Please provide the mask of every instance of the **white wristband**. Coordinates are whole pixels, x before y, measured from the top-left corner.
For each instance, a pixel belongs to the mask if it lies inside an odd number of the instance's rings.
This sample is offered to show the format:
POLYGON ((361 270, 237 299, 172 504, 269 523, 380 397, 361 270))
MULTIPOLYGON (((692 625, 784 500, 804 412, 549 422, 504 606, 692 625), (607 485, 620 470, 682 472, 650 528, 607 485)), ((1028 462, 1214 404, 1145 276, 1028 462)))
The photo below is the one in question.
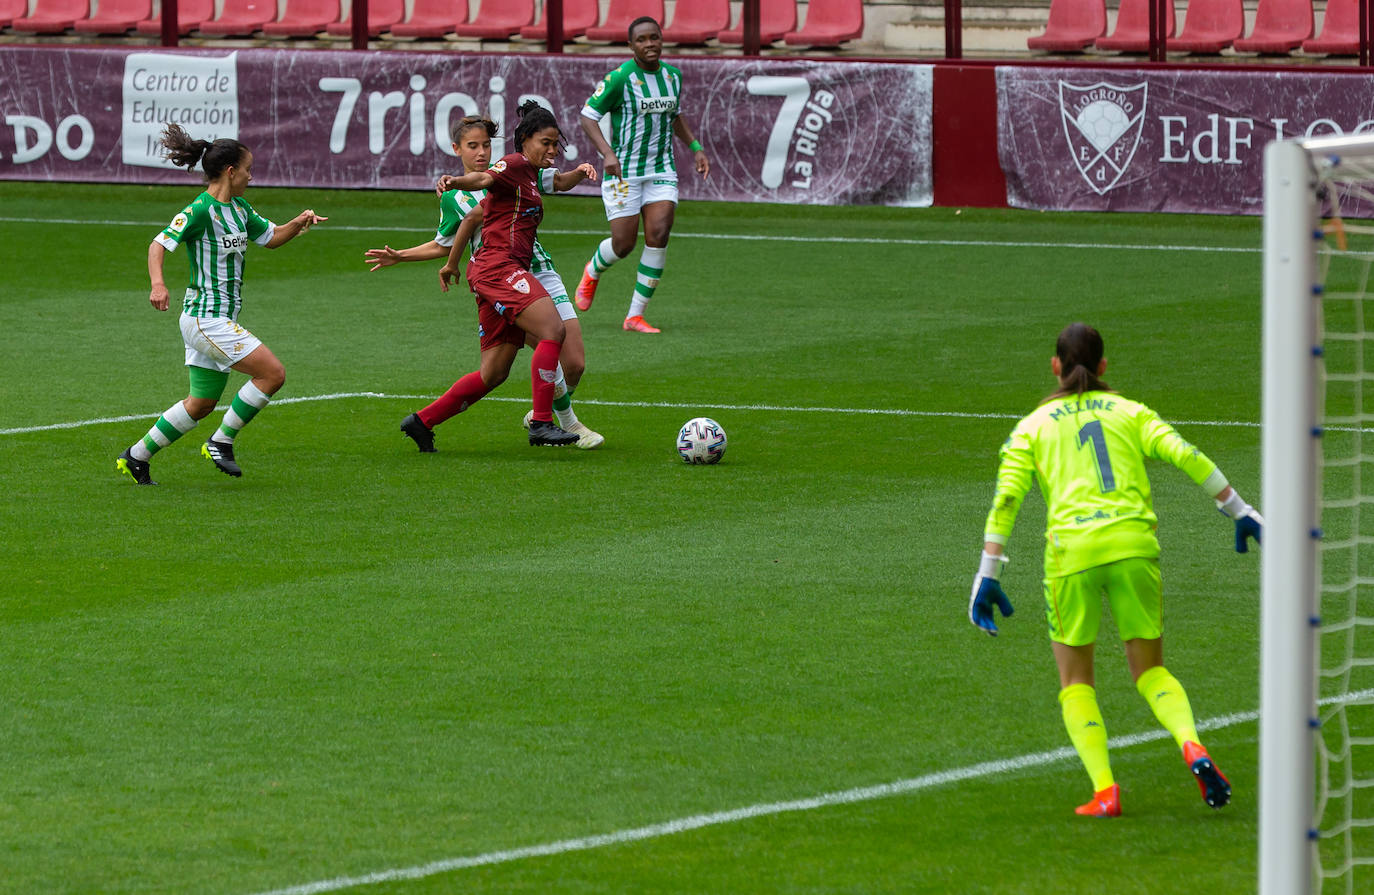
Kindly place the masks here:
POLYGON ((980 564, 978 575, 991 580, 999 580, 1002 568, 1008 560, 1006 556, 994 554, 984 551, 981 556, 980 564))
POLYGON ((1217 500, 1216 504, 1219 510, 1233 520, 1243 517, 1252 509, 1233 488, 1232 493, 1225 501, 1217 500))

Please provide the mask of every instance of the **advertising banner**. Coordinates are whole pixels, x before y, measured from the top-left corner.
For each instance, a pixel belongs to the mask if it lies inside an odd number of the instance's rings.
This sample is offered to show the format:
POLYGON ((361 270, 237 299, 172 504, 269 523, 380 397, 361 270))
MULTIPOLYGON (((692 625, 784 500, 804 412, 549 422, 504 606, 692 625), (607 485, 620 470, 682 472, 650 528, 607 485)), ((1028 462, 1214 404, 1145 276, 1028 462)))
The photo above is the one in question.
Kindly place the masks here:
MULTIPOLYGON (((118 48, 0 47, 0 179, 183 184, 188 178, 159 155, 158 137, 167 122, 179 123, 195 138, 237 137, 255 153, 254 178, 258 184, 305 187, 425 189, 438 175, 459 170, 449 135, 450 123, 466 115, 489 115, 505 134, 513 130, 517 106, 531 97, 552 110, 567 142, 563 167, 598 158, 579 126, 579 111, 601 78, 624 59, 613 56, 462 54, 273 49, 135 50, 118 48)), ((683 198, 822 204, 928 205, 932 202, 931 145, 932 68, 926 65, 693 58, 668 59, 683 71, 682 111, 713 161, 707 181, 693 173, 691 153, 676 145, 683 198)), ((498 136, 494 156, 514 150, 498 136)))
POLYGON ((1150 70, 1016 67, 1006 66, 997 68, 999 157, 1007 180, 1007 199, 1010 206, 1036 209, 1254 213, 1261 211, 1264 146, 1273 139, 1374 132, 1374 75, 1340 72, 1150 70))

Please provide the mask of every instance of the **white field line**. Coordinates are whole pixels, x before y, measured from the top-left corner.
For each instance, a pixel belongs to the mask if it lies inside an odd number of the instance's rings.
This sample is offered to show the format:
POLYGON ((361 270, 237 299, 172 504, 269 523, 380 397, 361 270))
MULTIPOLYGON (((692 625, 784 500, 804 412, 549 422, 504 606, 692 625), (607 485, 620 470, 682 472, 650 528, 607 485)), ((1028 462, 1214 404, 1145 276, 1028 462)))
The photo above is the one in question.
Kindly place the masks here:
MULTIPOLYGON (((1112 250, 1166 252, 1200 252, 1258 254, 1260 247, 1236 247, 1158 244, 1122 244, 1067 242, 858 237, 787 236, 781 235, 713 233, 674 231, 675 238, 803 243, 965 247, 976 248, 1034 248, 1082 250, 1112 250)), ((0 223, 84 225, 156 228, 166 226, 166 221, 104 220, 16 217, 0 216, 0 223)), ((401 226, 389 227, 324 224, 313 233, 342 232, 390 233, 399 232, 433 233, 435 228, 401 226)), ((545 228, 540 232, 550 235, 605 236, 604 230, 590 230, 545 228)))
MULTIPOLYGON (((1007 413, 894 409, 797 406, 759 404, 724 404, 720 403, 584 400, 578 399, 577 406, 590 406, 754 412, 785 412, 906 417, 1019 420, 1022 415, 1007 413)), ((0 436, 79 428, 96 425, 158 418, 159 413, 139 413, 22 427, 0 428, 0 436)), ((346 392, 311 396, 289 397, 274 401, 272 405, 281 405, 358 398, 394 400, 433 400, 435 396, 360 392, 346 392)), ((1209 420, 1179 420, 1176 425, 1193 426, 1259 428, 1259 423, 1243 421, 1209 420)), ((489 396, 482 401, 528 403, 528 398, 489 396)))
MULTIPOLYGON (((647 826, 464 857, 446 859, 415 866, 385 870, 352 877, 339 877, 263 892, 256 895, 318 895, 366 885, 422 878, 453 871, 605 847, 674 835, 707 827, 744 821, 760 817, 815 810, 823 808, 893 797, 964 781, 1044 766, 1076 757, 1072 747, 1062 748, 976 764, 883 784, 854 788, 795 800, 757 804, 730 810, 689 816, 647 826)), ((1220 729, 1258 720, 1258 711, 1248 711, 1209 719, 1197 724, 1200 731, 1220 729)), ((1111 738, 1109 748, 1121 749, 1170 737, 1163 729, 1111 738)), ((1374 696, 1374 688, 1322 700, 1322 704, 1356 701, 1374 696)))

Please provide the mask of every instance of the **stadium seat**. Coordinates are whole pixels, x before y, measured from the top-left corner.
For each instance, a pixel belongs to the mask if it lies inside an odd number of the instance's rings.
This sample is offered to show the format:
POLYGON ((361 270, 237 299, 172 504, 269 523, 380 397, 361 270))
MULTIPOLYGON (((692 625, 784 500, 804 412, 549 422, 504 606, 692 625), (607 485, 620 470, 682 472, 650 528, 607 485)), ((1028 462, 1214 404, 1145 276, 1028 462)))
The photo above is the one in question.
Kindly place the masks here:
POLYGON ((1268 53, 1288 53, 1313 36, 1314 15, 1311 0, 1259 0, 1255 15, 1254 27, 1249 37, 1235 40, 1233 48, 1243 52, 1268 53))
POLYGON ((280 20, 265 23, 262 28, 263 33, 270 36, 309 38, 325 31, 328 25, 340 19, 340 0, 287 0, 280 20))
POLYGON ((28 0, 0 0, 0 28, 8 27, 14 19, 26 16, 28 9, 28 0))
MULTIPOLYGON (((1111 35, 1100 37, 1094 42, 1095 48, 1127 52, 1148 52, 1150 48, 1149 21, 1149 7, 1153 0, 1121 0, 1115 29, 1111 35)), ((1166 19, 1164 30, 1166 36, 1171 37, 1175 34, 1176 22, 1173 0, 1166 0, 1166 19)))
POLYGON ((1359 21, 1358 0, 1327 0, 1323 27, 1320 36, 1305 41, 1300 45, 1305 53, 1336 55, 1358 55, 1360 50, 1359 41, 1359 21))
POLYGON ((1244 34, 1245 20, 1242 0, 1188 0, 1183 28, 1178 37, 1168 42, 1167 49, 1198 53, 1215 54, 1230 46, 1244 34))
POLYGON ((628 43, 628 27, 631 22, 642 16, 649 16, 662 24, 664 17, 664 0, 611 0, 605 18, 600 26, 589 28, 586 33, 588 40, 628 43))
POLYGON ((275 0, 226 0, 218 18, 201 22, 196 30, 206 34, 233 36, 249 36, 261 29, 263 25, 276 18, 277 9, 275 0))
MULTIPOLYGON (((596 25, 599 15, 599 0, 563 0, 563 37, 569 39, 583 35, 588 29, 596 25)), ((545 19, 538 24, 528 25, 520 29, 520 37, 530 40, 547 40, 547 5, 545 5, 545 19)))
POLYGON ((800 30, 789 32, 783 36, 783 42, 789 46, 828 47, 837 46, 844 41, 861 37, 864 26, 864 9, 862 0, 809 0, 805 22, 800 30))
POLYGON ((468 13, 468 0, 415 0, 410 17, 406 22, 393 25, 390 30, 392 36, 410 38, 438 37, 454 33, 456 28, 467 21, 468 13))
MULTIPOLYGON (((202 22, 211 18, 214 13, 214 0, 178 0, 178 34, 187 35, 202 22)), ((157 17, 146 18, 136 24, 135 32, 142 35, 159 35, 161 31, 160 11, 157 17)))
POLYGON ((135 28, 139 21, 147 18, 151 12, 151 0, 100 0, 96 13, 88 18, 76 21, 73 27, 76 32, 89 34, 122 35, 135 28))
POLYGON ((703 44, 729 27, 730 13, 729 0, 695 0, 691 3, 680 0, 676 5, 673 22, 663 28, 663 37, 665 41, 681 44, 703 44))
POLYGON ((470 23, 457 25, 454 32, 460 36, 496 40, 506 40, 519 33, 521 28, 531 25, 534 20, 534 0, 480 0, 480 8, 470 23))
MULTIPOLYGON (((381 34, 402 20, 404 16, 404 0, 369 0, 367 29, 370 36, 375 37, 381 34)), ((352 36, 351 2, 344 0, 344 18, 340 21, 332 22, 325 28, 328 34, 336 36, 352 36)))
POLYGON ((90 11, 90 0, 36 0, 32 15, 16 17, 9 26, 16 32, 40 34, 57 34, 72 28, 77 20, 88 18, 90 11))
POLYGON ((1104 0, 1051 0, 1046 30, 1043 34, 1027 38, 1028 49, 1055 52, 1078 52, 1092 45, 1096 39, 1105 35, 1107 20, 1104 0))
MULTIPOLYGON (((781 39, 787 33, 796 30, 797 18, 796 0, 760 0, 760 44, 767 45, 781 39)), ((721 32, 717 37, 719 44, 740 45, 744 42, 742 14, 741 19, 734 28, 721 32)))

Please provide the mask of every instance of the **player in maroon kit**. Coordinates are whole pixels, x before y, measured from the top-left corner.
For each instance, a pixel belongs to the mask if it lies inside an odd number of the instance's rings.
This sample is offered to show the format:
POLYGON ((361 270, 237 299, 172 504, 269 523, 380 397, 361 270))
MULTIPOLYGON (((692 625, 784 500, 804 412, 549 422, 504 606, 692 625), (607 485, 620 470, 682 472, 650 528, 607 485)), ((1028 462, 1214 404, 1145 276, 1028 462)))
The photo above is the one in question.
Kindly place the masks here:
MULTIPOLYGON (((540 169, 553 167, 558 156, 561 133, 551 113, 531 99, 520 106, 513 140, 519 151, 502 158, 486 170, 440 177, 439 189, 488 190, 483 205, 482 244, 470 261, 466 277, 478 301, 482 361, 479 370, 465 375, 431 406, 449 416, 463 411, 504 381, 527 333, 537 340, 531 366, 533 415, 529 430, 530 445, 564 445, 576 443, 579 437, 560 428, 552 419, 555 372, 566 330, 551 297, 529 269, 538 225, 544 210, 538 185, 540 169)), ((433 451, 433 432, 416 413, 403 420, 401 430, 415 441, 422 451, 433 451)), ((567 191, 587 178, 596 179, 596 170, 586 162, 575 169, 553 175, 554 190, 567 191)))

